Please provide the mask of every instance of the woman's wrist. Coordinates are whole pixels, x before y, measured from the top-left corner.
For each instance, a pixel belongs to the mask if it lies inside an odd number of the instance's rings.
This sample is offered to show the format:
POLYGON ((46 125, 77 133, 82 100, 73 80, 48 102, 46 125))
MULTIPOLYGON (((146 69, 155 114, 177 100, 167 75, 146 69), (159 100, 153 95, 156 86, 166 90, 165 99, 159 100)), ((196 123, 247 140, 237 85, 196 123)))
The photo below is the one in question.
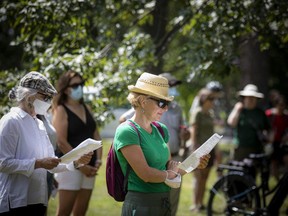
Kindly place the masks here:
POLYGON ((168 172, 165 170, 163 170, 166 174, 165 178, 163 182, 167 181, 165 180, 168 179, 168 172))
POLYGON ((78 162, 74 161, 73 160, 73 164, 75 169, 79 169, 80 168, 80 164, 78 162))
POLYGON ((95 163, 96 168, 97 167, 100 167, 102 164, 102 160, 101 159, 97 159, 95 163))
POLYGON ((173 179, 177 177, 178 175, 178 173, 172 170, 167 170, 168 176, 167 174, 167 179, 173 179))

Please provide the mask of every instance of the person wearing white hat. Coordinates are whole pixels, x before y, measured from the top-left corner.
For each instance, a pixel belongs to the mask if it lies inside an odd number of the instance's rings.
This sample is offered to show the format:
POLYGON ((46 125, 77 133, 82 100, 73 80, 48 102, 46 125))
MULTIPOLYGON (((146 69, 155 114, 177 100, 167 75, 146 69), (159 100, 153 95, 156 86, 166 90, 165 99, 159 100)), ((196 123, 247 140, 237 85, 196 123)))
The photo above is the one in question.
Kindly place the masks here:
POLYGON ((61 159, 55 157, 53 147, 49 139, 43 122, 36 117, 36 114, 44 115, 50 106, 52 97, 58 93, 45 76, 34 71, 27 74, 20 80, 19 85, 12 89, 9 93, 9 99, 16 100, 18 106, 10 108, 10 112, 3 116, 0 121, 0 215, 45 215, 48 203, 47 170, 51 172, 61 172, 71 170, 75 170, 74 166, 80 163, 88 163, 92 155, 86 155, 74 163, 67 164, 60 164, 61 159))
MULTIPOLYGON (((179 162, 170 160, 170 154, 168 145, 169 139, 169 133, 167 127, 159 121, 168 108, 169 103, 175 98, 168 93, 169 87, 168 80, 164 77, 148 73, 143 73, 138 79, 135 85, 129 85, 128 88, 130 92, 127 98, 136 112, 129 121, 136 126, 134 128, 126 122, 121 123, 116 130, 113 145, 123 173, 126 173, 127 166, 131 167, 128 178, 128 191, 122 209, 122 215, 157 215, 162 216, 171 214, 169 194, 170 187, 179 188, 181 184, 181 178, 186 172, 178 168, 179 162), (158 126, 161 126, 162 135, 158 126), (157 122, 157 127, 154 122, 157 122)), ((205 168, 209 160, 209 154, 200 159, 200 164, 198 168, 205 168)))
POLYGON ((270 129, 270 125, 264 111, 258 107, 258 100, 263 98, 265 96, 259 92, 257 86, 253 84, 249 84, 244 87, 244 89, 238 92, 238 94, 242 100, 236 103, 233 109, 228 117, 227 122, 234 130, 234 136, 236 144, 236 148, 234 154, 234 160, 242 160, 249 157, 249 154, 254 153, 262 153, 264 150, 264 145, 263 140, 260 140, 259 134, 263 134, 265 133, 269 135, 270 129))

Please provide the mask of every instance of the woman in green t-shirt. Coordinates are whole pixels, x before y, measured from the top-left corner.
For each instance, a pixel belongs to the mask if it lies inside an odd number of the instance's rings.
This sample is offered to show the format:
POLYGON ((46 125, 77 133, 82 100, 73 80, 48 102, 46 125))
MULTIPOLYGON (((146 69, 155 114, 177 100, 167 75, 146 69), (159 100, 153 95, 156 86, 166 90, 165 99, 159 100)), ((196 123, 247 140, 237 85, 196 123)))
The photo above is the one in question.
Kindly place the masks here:
MULTIPOLYGON (((185 174, 185 171, 178 169, 179 162, 170 160, 170 153, 167 143, 169 140, 169 134, 166 126, 158 122, 163 113, 167 111, 169 102, 173 101, 173 97, 168 95, 168 90, 169 86, 166 78, 148 73, 143 73, 139 78, 135 86, 133 85, 128 86, 130 93, 127 98, 136 112, 129 121, 134 124, 135 128, 126 122, 119 125, 116 131, 114 141, 114 147, 122 169, 123 173, 126 173, 128 164, 131 168, 128 178, 128 191, 123 205, 122 212, 122 216, 139 215, 151 215, 155 216, 170 215, 170 206, 169 195, 170 187, 179 187, 181 183, 181 175, 185 174), (159 129, 152 123, 157 121, 161 129, 159 129)), ((209 155, 205 155, 200 161, 198 168, 205 168, 209 160, 209 155)))

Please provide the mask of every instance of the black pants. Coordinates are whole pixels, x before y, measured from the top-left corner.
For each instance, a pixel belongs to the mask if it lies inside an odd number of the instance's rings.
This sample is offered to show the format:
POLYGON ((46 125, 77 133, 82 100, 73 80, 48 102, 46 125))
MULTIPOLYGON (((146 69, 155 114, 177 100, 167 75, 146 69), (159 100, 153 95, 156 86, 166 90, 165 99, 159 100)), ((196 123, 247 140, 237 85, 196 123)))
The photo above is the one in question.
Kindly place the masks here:
POLYGON ((11 209, 10 208, 9 212, 0 213, 0 216, 18 216, 22 215, 37 216, 44 216, 46 212, 47 207, 42 204, 35 204, 33 205, 28 205, 28 206, 11 209))

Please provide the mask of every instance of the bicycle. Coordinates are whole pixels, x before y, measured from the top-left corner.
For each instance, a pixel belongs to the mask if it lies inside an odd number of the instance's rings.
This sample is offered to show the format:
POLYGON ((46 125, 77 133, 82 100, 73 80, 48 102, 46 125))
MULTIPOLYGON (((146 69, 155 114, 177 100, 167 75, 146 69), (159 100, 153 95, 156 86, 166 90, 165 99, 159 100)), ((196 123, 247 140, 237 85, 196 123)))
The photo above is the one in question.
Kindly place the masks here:
POLYGON ((207 216, 224 215, 236 215, 275 216, 279 215, 279 210, 287 197, 288 191, 288 172, 284 173, 279 182, 271 189, 269 189, 269 164, 268 157, 264 154, 254 154, 242 162, 233 162, 227 165, 221 164, 218 166, 218 170, 224 172, 224 175, 218 180, 216 182, 210 190, 210 195, 207 207, 207 216), (260 183, 258 186, 255 181, 256 173, 256 166, 259 170, 260 174, 260 183), (269 194, 273 194, 271 199, 268 204, 266 199, 269 194))

